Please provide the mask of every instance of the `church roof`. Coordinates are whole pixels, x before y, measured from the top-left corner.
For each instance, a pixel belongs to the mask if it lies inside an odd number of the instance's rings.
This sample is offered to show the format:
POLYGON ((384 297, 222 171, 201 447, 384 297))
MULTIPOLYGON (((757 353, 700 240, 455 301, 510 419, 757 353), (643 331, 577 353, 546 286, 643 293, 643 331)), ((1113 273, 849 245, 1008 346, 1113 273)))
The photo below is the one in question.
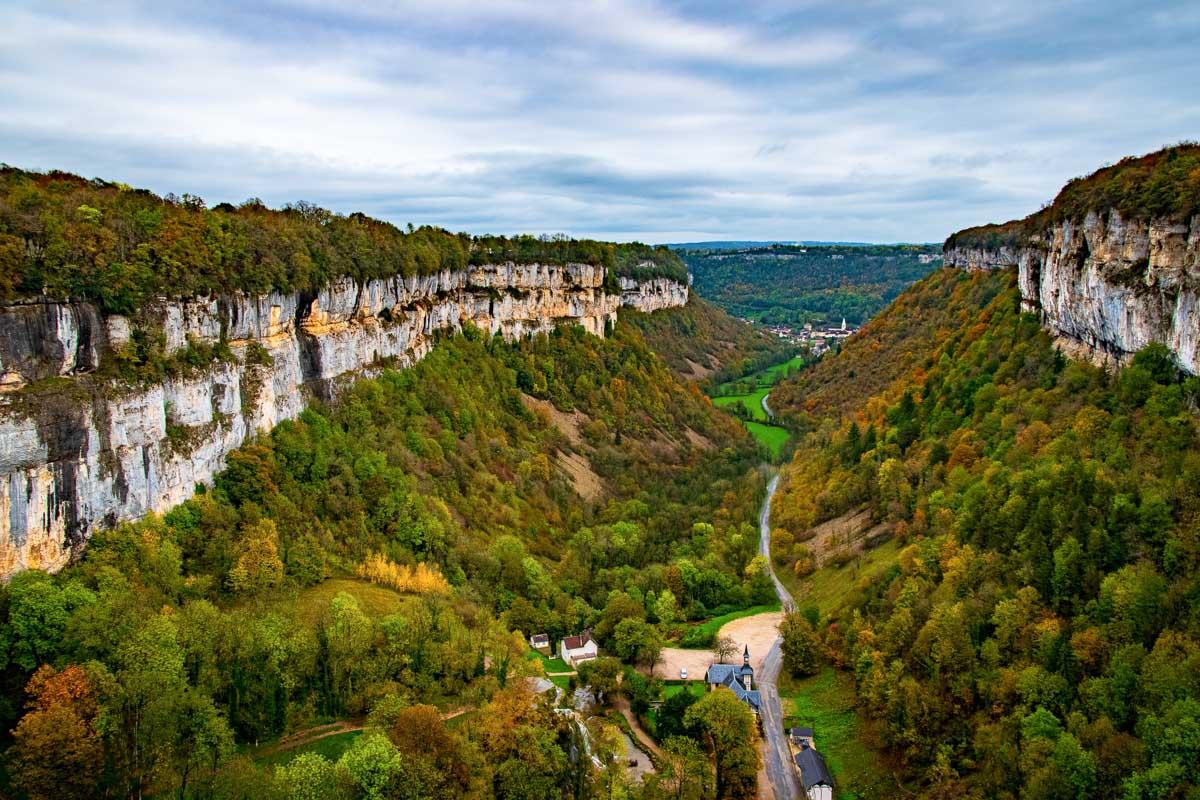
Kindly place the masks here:
POLYGON ((747 666, 739 666, 719 664, 714 664, 709 667, 706 680, 710 685, 720 685, 730 689, 741 701, 749 705, 755 710, 759 710, 761 702, 759 690, 747 690, 742 682, 741 677, 745 674, 752 674, 752 670, 747 666))

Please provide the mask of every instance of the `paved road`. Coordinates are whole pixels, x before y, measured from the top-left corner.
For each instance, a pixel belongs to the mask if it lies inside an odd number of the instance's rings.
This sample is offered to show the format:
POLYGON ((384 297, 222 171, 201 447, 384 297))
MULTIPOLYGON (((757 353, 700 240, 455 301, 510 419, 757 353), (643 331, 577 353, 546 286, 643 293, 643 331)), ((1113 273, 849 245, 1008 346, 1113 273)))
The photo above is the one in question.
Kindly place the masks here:
POLYGON ((773 412, 768 405, 768 398, 770 393, 769 392, 761 398, 761 405, 764 411, 768 418, 773 420, 774 416, 773 412))
MULTIPOLYGON (((795 800, 804 796, 792 764, 786 735, 783 728, 783 717, 776 683, 781 667, 781 638, 777 638, 769 651, 758 677, 758 686, 762 700, 762 721, 764 733, 763 752, 764 762, 775 800, 795 800)), ((793 602, 790 594, 777 578, 772 567, 769 553, 770 537, 770 506, 780 477, 774 476, 768 485, 766 498, 760 513, 760 551, 767 559, 768 567, 778 595, 785 611, 790 610, 793 602)))

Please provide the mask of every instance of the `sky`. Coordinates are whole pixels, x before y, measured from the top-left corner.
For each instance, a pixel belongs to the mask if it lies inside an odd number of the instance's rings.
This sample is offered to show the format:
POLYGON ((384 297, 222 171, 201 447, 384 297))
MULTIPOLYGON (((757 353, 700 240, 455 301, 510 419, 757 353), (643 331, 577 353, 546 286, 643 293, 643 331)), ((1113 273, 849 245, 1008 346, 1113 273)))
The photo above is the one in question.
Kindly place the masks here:
POLYGON ((961 227, 1025 216, 1050 200, 1066 180, 1127 156, 1200 136, 1200 3, 1019 0, 976 2, 757 2, 370 0, 352 3, 291 0, 252 4, 219 0, 92 3, 0 0, 0 162, 31 169, 62 169, 166 192, 198 194, 211 204, 259 197, 272 206, 304 199, 344 213, 360 211, 397 223, 429 224, 476 233, 566 233, 572 236, 659 242, 729 239, 939 241, 961 227))

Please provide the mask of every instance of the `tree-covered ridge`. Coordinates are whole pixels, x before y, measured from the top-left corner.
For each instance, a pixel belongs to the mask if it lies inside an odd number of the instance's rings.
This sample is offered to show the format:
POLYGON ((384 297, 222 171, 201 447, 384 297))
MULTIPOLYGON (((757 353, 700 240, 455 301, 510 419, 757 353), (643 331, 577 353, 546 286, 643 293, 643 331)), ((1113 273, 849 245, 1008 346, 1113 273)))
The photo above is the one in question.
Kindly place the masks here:
POLYGON ((1024 245, 1032 235, 1041 234, 1055 224, 1064 221, 1081 221, 1088 212, 1106 213, 1114 209, 1127 219, 1161 218, 1186 220, 1200 213, 1200 143, 1183 143, 1139 157, 1130 156, 1111 166, 1102 168, 1087 176, 1074 178, 1065 185, 1051 204, 1024 219, 970 228, 954 233, 946 240, 945 247, 994 247, 1024 245))
POLYGON ((552 237, 469 236, 427 226, 406 231, 358 212, 345 216, 302 202, 274 211, 255 198, 236 206, 224 203, 208 209, 202 199, 191 195, 159 197, 149 191, 61 172, 36 173, 0 165, 0 302, 35 296, 96 301, 106 312, 129 313, 150 296, 181 298, 229 292, 313 291, 340 277, 367 279, 431 274, 477 264, 510 261, 521 263, 583 263, 604 267, 614 274, 672 278, 685 283, 687 270, 668 248, 552 237))
POLYGON ((702 381, 706 387, 747 375, 785 360, 795 353, 795 347, 759 328, 744 324, 716 306, 702 299, 693 291, 686 306, 668 314, 622 311, 623 317, 640 330, 651 348, 679 375, 702 381))
MULTIPOLYGON (((1194 796, 1200 786, 1200 499, 1200 437, 1197 424, 1200 380, 1181 381, 1166 350, 1152 345, 1116 374, 1062 357, 1034 317, 1022 314, 1011 274, 941 274, 918 285, 877 320, 881 340, 913 349, 906 372, 869 398, 860 395, 851 415, 828 419, 797 451, 776 501, 774 545, 786 561, 806 562, 805 532, 814 523, 865 505, 903 544, 897 561, 876 579, 861 581, 819 631, 825 655, 855 676, 860 709, 883 724, 887 741, 912 778, 940 797, 1169 798, 1194 796), (930 316, 927 301, 940 296, 949 307, 930 316)), ((848 347, 821 367, 830 383, 863 369, 870 347, 848 347)), ((855 392, 855 377, 843 389, 855 392)))
MULTIPOLYGON (((586 759, 570 760, 579 733, 523 689, 520 677, 536 671, 520 633, 547 632, 556 639, 590 625, 605 648, 632 662, 653 658, 664 637, 689 619, 763 602, 772 589, 756 556, 755 511, 764 484, 752 440, 693 387, 686 387, 648 350, 639 332, 621 322, 608 340, 571 328, 516 345, 469 330, 444 341, 415 367, 357 383, 336 406, 317 405, 232 454, 214 486, 164 516, 98 533, 79 562, 55 576, 26 571, 0 589, 0 650, 6 785, 31 797, 162 796, 233 798, 591 797, 596 780, 586 759), (235 749, 325 720, 364 717, 370 728, 336 763, 307 755, 273 771, 235 756, 235 749), (606 488, 596 500, 581 500, 563 457, 582 459, 606 488), (434 705, 480 709, 474 725, 451 731, 434 705)), ((711 785, 703 709, 689 717, 688 741, 666 747, 699 785, 711 785)), ((665 796, 653 780, 643 787, 646 799, 665 796)))
POLYGON ((842 342, 837 356, 815 361, 796 376, 779 384, 772 392, 772 409, 790 426, 800 430, 811 430, 841 419, 862 407, 869 398, 891 391, 897 398, 918 367, 924 367, 929 358, 930 337, 940 337, 972 318, 976 309, 987 304, 1006 283, 995 281, 963 281, 959 270, 943 269, 912 286, 901 299, 889 306, 853 336, 842 342))
POLYGON ((833 325, 845 318, 851 325, 860 325, 891 302, 900 292, 930 271, 931 264, 921 262, 921 256, 932 257, 941 253, 935 246, 922 245, 818 246, 773 245, 742 249, 685 250, 680 253, 695 277, 694 290, 733 315, 766 323, 833 325))

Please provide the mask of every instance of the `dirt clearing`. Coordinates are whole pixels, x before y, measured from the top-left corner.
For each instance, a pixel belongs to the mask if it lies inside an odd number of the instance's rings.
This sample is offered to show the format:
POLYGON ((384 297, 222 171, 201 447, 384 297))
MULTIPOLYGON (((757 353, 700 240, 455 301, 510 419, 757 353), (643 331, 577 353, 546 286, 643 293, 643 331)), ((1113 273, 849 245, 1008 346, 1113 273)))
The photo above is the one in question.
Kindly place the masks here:
MULTIPOLYGON (((720 629, 717 636, 729 636, 737 645, 737 655, 725 663, 740 663, 745 646, 749 647, 752 667, 758 673, 769 650, 779 635, 778 628, 783 616, 779 611, 759 614, 731 621, 720 629)), ((715 660, 711 651, 676 648, 665 648, 655 674, 668 679, 679 679, 682 667, 688 669, 688 680, 703 681, 707 669, 715 660)))

